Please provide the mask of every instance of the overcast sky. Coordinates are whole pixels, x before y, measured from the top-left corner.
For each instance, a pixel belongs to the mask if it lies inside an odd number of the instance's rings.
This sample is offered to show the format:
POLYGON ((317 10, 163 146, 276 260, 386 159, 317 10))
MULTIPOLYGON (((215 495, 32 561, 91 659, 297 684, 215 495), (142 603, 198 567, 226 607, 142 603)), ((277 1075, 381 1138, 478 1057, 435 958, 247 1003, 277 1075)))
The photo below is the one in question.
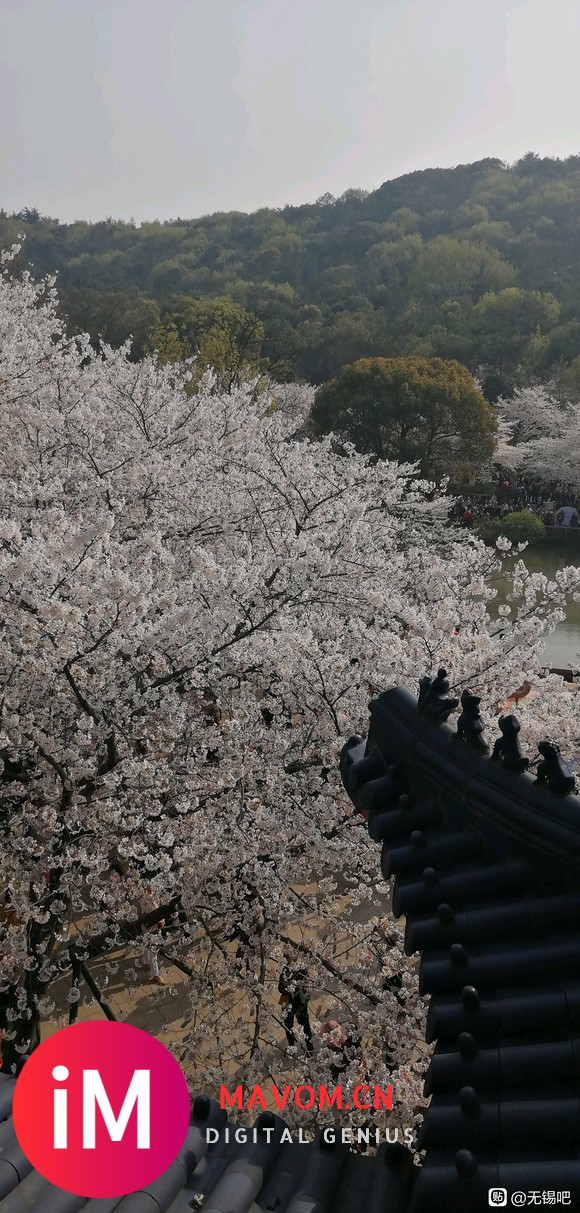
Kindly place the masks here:
POLYGON ((513 161, 528 150, 561 156, 580 152, 580 0, 244 0, 0 0, 1 207, 14 211, 29 205, 60 219, 195 217, 215 210, 242 210, 312 201, 327 190, 336 195, 353 186, 375 189, 385 180, 416 169, 457 164, 491 156, 513 161))

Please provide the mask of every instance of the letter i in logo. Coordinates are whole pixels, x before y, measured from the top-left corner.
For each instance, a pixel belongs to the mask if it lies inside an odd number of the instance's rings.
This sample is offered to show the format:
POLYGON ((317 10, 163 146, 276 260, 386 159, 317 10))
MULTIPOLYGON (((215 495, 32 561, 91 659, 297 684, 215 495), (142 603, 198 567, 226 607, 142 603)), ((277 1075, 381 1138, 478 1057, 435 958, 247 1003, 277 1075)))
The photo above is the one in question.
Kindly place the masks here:
MULTIPOLYGON (((53 1149, 67 1149, 67 1089, 56 1088, 53 1095, 53 1149)), ((65 1065, 56 1065, 52 1071, 52 1077, 57 1082, 65 1082, 69 1076, 69 1071, 65 1065)))

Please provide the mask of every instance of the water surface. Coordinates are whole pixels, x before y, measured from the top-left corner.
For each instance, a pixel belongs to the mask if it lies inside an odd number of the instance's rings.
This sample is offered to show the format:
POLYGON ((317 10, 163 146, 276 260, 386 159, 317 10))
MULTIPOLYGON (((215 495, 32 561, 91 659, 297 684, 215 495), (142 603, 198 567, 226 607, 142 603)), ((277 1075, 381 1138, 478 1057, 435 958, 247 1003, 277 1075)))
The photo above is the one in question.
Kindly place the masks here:
MULTIPOLYGON (((554 578, 556 571, 570 565, 580 567, 580 535, 574 535, 527 548, 520 557, 530 572, 542 572, 550 579, 554 578)), ((566 618, 546 641, 546 664, 552 668, 580 668, 580 602, 572 602, 567 607, 566 618)), ((497 603, 503 602, 509 590, 509 582, 504 578, 493 580, 493 587, 498 589, 497 603)))

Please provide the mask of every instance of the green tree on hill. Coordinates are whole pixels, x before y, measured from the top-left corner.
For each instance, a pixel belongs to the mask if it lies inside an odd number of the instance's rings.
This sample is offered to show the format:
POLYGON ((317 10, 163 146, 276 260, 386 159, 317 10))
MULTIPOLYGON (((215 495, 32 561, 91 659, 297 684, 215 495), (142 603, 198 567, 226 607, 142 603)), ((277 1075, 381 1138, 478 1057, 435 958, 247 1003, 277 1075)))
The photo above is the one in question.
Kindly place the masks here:
POLYGON ((560 314, 560 305, 552 294, 535 291, 527 291, 517 287, 509 287, 496 293, 490 292, 484 294, 474 307, 472 315, 473 340, 481 362, 495 366, 499 370, 511 370, 524 363, 534 370, 540 370, 549 349, 549 331, 557 325, 560 314))
POLYGON ((362 359, 344 367, 336 377, 318 391, 312 413, 312 420, 319 434, 333 432, 352 441, 359 451, 401 463, 418 462, 422 475, 433 476, 451 472, 459 462, 477 464, 489 459, 494 449, 494 438, 497 422, 494 411, 478 390, 469 372, 456 361, 436 358, 400 357, 362 359))
POLYGON ((195 355, 194 385, 198 383, 205 370, 210 367, 217 373, 218 389, 228 391, 237 386, 244 380, 258 375, 263 368, 261 354, 265 328, 258 318, 227 298, 199 300, 184 297, 175 299, 164 311, 161 323, 150 336, 150 348, 158 350, 161 362, 176 361, 195 355))
POLYGON ((97 349, 102 342, 118 347, 131 339, 131 356, 136 360, 142 358, 149 343, 150 332, 160 323, 160 308, 155 300, 147 298, 134 289, 123 291, 99 291, 92 289, 78 289, 62 292, 60 310, 70 333, 88 332, 93 346, 97 349))

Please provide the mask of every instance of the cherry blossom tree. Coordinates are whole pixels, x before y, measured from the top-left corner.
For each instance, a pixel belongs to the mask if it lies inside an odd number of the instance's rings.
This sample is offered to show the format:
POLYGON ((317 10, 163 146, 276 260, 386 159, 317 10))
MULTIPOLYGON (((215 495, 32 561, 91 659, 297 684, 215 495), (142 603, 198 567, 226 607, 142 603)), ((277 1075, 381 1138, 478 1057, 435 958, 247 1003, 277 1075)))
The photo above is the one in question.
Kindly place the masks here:
MULTIPOLYGON (((424 1018, 414 971, 387 911, 388 889, 378 876, 378 853, 339 785, 336 760, 347 735, 367 730, 369 696, 394 683, 413 684, 443 663, 452 673, 454 686, 479 686, 487 709, 540 666, 542 642, 578 585, 578 570, 562 570, 553 584, 516 562, 511 603, 494 622, 488 609, 501 560, 470 535, 448 531, 422 507, 427 489, 410 467, 371 461, 347 446, 300 438, 313 396, 307 387, 245 384, 221 395, 209 375, 188 395, 189 367, 129 362, 127 348, 94 353, 86 337, 67 338, 56 316, 54 284, 11 275, 10 255, 5 255, 0 290, 1 505, 0 510, 0 752, 3 757, 1 887, 7 893, 1 924, 0 1016, 6 1065, 38 1042, 40 1017, 52 1014, 55 978, 72 973, 71 1005, 78 997, 79 965, 121 946, 162 943, 188 975, 191 1009, 181 1056, 196 1088, 212 1094, 232 1075, 252 1085, 288 1071, 327 1083, 334 1054, 322 1041, 310 1057, 299 1034, 287 1057, 277 983, 285 958, 307 970, 313 1019, 318 1006, 360 1038, 360 1054, 344 1065, 358 1082, 363 1065, 377 1083, 393 1082, 401 1124, 420 1100, 421 1064, 415 1053, 424 1018)), ((558 713, 559 737, 576 742, 578 729, 566 696, 550 695, 551 681, 524 730, 532 741, 558 713)))
POLYGON ((572 488, 580 488, 580 469, 577 456, 580 439, 580 404, 570 400, 559 402, 554 387, 538 384, 519 389, 511 399, 500 398, 497 403, 499 415, 498 442, 494 458, 496 464, 535 476, 545 477, 572 488))
POLYGON ((497 402, 498 412, 511 427, 514 443, 524 443, 548 437, 558 425, 562 415, 562 408, 557 399, 555 389, 546 384, 532 384, 515 390, 512 396, 507 398, 500 397, 497 402))

